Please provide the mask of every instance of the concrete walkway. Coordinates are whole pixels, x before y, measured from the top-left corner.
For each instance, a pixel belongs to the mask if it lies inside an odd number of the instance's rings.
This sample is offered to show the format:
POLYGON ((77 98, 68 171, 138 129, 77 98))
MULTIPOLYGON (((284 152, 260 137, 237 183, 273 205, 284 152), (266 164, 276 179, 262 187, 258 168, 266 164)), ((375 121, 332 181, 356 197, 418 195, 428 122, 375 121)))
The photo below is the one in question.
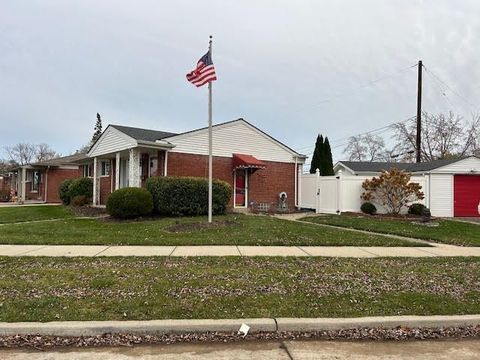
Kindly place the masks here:
POLYGON ((122 256, 161 256, 184 257, 207 256, 244 256, 248 257, 259 256, 318 257, 343 257, 364 258, 387 257, 441 257, 445 256, 474 257, 480 257, 480 247, 465 247, 437 244, 432 247, 366 247, 344 246, 117 246, 89 245, 0 245, 0 256, 7 256, 11 257, 28 256, 75 257, 96 257, 103 256, 107 257, 122 256))

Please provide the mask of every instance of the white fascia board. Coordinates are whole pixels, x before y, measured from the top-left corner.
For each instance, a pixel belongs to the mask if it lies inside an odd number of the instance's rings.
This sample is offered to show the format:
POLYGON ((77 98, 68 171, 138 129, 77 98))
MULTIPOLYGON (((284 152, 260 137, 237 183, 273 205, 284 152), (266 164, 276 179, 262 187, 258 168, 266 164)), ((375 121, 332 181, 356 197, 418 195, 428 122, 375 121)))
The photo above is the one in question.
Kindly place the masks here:
MULTIPOLYGON (((298 157, 296 158, 306 160, 307 156, 298 153, 294 151, 279 141, 273 138, 272 137, 243 119, 239 119, 231 121, 214 125, 212 129, 220 129, 232 126, 240 122, 241 123, 253 130, 269 141, 276 145, 281 147, 288 152, 292 154, 293 158, 298 157)), ((206 133, 208 132, 208 127, 196 130, 190 131, 185 133, 172 136, 164 139, 173 140, 187 138, 193 134, 206 133)))
MULTIPOLYGON (((132 145, 124 149, 127 150, 133 148, 137 146, 138 146, 136 139, 133 138, 117 129, 113 127, 109 124, 100 137, 89 150, 87 153, 87 156, 92 157, 92 153, 97 149, 99 145, 106 135, 110 132, 114 132, 116 136, 117 136, 121 137, 130 142, 131 142, 132 145)), ((104 154, 98 154, 95 156, 106 155, 104 154)))

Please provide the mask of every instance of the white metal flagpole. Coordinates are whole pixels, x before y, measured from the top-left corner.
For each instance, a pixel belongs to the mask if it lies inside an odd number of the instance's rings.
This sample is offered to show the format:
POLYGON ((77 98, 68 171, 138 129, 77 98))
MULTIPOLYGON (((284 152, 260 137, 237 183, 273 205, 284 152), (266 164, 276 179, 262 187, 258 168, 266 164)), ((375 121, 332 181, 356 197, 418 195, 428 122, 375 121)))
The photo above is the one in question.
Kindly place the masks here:
MULTIPOLYGON (((212 142, 212 80, 208 84, 208 122, 209 152, 209 164, 208 174, 209 178, 208 191, 208 222, 212 224, 212 197, 213 193, 212 178, 213 174, 212 173, 212 147, 213 149, 212 142)), ((210 58, 212 55, 212 37, 210 34, 209 46, 210 58)))

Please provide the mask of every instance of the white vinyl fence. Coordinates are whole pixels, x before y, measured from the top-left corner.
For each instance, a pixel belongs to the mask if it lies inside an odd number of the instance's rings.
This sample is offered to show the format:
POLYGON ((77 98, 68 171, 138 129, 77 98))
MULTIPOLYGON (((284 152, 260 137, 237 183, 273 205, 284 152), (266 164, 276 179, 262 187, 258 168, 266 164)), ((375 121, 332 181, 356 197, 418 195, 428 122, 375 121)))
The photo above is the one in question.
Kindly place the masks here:
MULTIPOLYGON (((365 180, 372 178, 367 176, 343 176, 341 173, 336 176, 320 176, 318 170, 316 174, 302 174, 299 179, 300 185, 299 208, 312 209, 319 213, 339 214, 343 212, 359 212, 362 201, 360 197, 363 191, 362 184, 365 180)), ((429 196, 428 181, 428 175, 424 176, 411 176, 411 182, 419 183, 425 195, 425 199, 418 202, 425 203, 429 196)), ((386 212, 379 204, 375 204, 379 213, 386 212)))

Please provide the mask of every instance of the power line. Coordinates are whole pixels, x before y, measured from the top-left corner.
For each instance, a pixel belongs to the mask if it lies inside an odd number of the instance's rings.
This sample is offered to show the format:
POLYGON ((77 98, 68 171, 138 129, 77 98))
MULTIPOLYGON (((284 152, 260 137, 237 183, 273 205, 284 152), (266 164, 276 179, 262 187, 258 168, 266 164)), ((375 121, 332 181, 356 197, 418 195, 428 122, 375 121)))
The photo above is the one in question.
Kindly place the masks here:
MULTIPOLYGON (((397 125, 403 123, 405 123, 414 119, 416 119, 416 116, 413 116, 406 119, 397 122, 391 123, 382 127, 365 132, 338 139, 332 140, 332 143, 334 143, 350 139, 351 137, 355 137, 374 133, 379 132, 379 134, 388 131, 392 126, 397 125)), ((314 145, 310 145, 294 149, 297 151, 308 148, 314 147, 314 145)), ((348 145, 348 142, 346 143, 333 146, 332 145, 332 149, 348 145)), ((312 154, 314 152, 307 154, 306 155, 312 154)))
POLYGON ((417 66, 417 64, 415 64, 401 69, 393 73, 388 74, 379 78, 372 80, 358 87, 354 90, 335 95, 329 98, 322 100, 318 103, 315 105, 317 106, 326 102, 330 102, 330 101, 345 97, 350 96, 354 94, 359 90, 361 90, 365 88, 367 88, 377 83, 387 79, 391 78, 417 66))
POLYGON ((443 89, 440 84, 441 84, 433 75, 431 72, 427 72, 429 76, 431 76, 432 79, 435 80, 434 84, 440 91, 440 93, 446 100, 453 109, 458 112, 458 110, 457 108, 452 102, 449 98, 446 93, 446 90, 443 89))
POLYGON ((475 112, 476 111, 475 107, 466 97, 462 95, 447 84, 447 83, 440 79, 440 77, 438 76, 433 72, 429 69, 424 66, 425 70, 431 74, 436 80, 442 84, 454 94, 461 99, 467 104, 469 105, 471 109, 475 112))

